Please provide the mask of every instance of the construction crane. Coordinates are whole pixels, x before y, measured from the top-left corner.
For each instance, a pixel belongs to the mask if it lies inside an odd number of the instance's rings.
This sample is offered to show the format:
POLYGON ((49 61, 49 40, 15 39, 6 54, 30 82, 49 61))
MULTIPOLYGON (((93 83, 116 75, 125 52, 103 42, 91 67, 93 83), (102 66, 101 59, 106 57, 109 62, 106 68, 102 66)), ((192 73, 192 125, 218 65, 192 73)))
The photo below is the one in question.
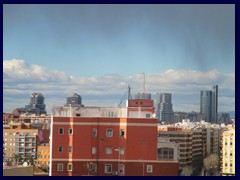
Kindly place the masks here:
POLYGON ((127 99, 132 99, 131 93, 131 89, 130 85, 128 85, 128 89, 127 89, 122 97, 118 106, 120 108, 122 104, 122 103, 126 98, 127 95, 127 99))

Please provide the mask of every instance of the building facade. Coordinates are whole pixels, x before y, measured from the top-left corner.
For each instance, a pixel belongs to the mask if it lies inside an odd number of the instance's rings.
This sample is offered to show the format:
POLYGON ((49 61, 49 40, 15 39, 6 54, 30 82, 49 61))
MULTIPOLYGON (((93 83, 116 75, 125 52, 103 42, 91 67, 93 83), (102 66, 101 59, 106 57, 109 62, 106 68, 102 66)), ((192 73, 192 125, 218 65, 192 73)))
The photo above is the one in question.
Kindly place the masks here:
POLYGON ((30 101, 29 105, 27 105, 25 106, 27 113, 39 115, 43 114, 47 114, 46 109, 45 111, 46 105, 44 103, 44 96, 40 93, 33 93, 30 97, 30 101))
POLYGON ((76 93, 74 93, 68 96, 67 97, 66 101, 66 105, 70 105, 74 106, 78 105, 76 106, 80 105, 81 107, 82 103, 82 97, 78 94, 76 93))
POLYGON ((159 122, 160 121, 169 122, 169 123, 173 122, 173 117, 172 100, 172 94, 170 93, 157 93, 156 110, 156 114, 159 122))
POLYGON ((178 161, 162 161, 158 160, 157 147, 157 119, 150 115, 154 112, 153 101, 144 99, 140 100, 129 100, 127 101, 128 108, 117 108, 83 107, 67 112, 66 107, 62 109, 59 107, 53 111, 50 160, 50 176, 77 176, 86 175, 109 176, 165 176, 178 176, 178 161), (136 103, 143 106, 137 107, 136 103), (63 109, 64 113, 59 112, 63 109))
POLYGON ((168 127, 164 128, 160 128, 158 131, 158 137, 161 138, 167 138, 171 142, 177 143, 179 146, 179 158, 178 156, 179 164, 179 168, 181 169, 187 166, 192 166, 196 164, 201 160, 203 159, 202 150, 202 133, 201 129, 196 130, 190 129, 186 129, 175 127, 168 127))
POLYGON ((37 161, 37 165, 41 167, 49 167, 50 163, 50 144, 41 144, 38 146, 37 161))
POLYGON ((202 91, 200 91, 200 112, 203 116, 204 114, 204 120, 208 122, 215 123, 217 122, 218 106, 218 85, 215 86, 214 85, 212 90, 202 91))
POLYGON ((26 158, 27 160, 30 155, 34 158, 36 158, 37 146, 37 140, 38 130, 36 129, 29 129, 24 128, 21 124, 13 124, 15 125, 10 125, 10 129, 3 129, 3 138, 4 144, 3 142, 4 155, 4 159, 7 160, 12 159, 14 154, 19 155, 19 158, 23 160, 23 161, 19 162, 21 165, 26 158))
POLYGON ((227 124, 231 123, 230 120, 230 113, 218 113, 218 121, 219 123, 223 123, 227 124))
POLYGON ((222 161, 221 168, 222 166, 221 174, 224 176, 234 176, 235 174, 235 128, 232 128, 228 130, 224 132, 223 131, 222 140, 222 158, 221 163, 222 161))

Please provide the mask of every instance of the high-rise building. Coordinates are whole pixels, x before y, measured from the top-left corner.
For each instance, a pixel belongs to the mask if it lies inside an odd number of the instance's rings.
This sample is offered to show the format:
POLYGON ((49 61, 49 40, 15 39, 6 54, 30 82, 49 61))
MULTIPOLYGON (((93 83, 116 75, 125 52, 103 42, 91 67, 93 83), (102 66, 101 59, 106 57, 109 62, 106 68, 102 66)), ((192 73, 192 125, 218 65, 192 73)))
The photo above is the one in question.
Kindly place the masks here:
POLYGON ((157 93, 156 110, 156 114, 159 121, 172 122, 173 122, 173 115, 172 104, 171 100, 172 98, 171 93, 157 93))
POLYGON ((30 101, 29 105, 26 106, 26 111, 31 114, 38 114, 36 115, 46 114, 46 110, 45 109, 46 105, 44 103, 44 96, 40 93, 33 93, 30 97, 30 101))
POLYGON ((66 104, 69 105, 73 105, 71 106, 78 105, 82 105, 82 97, 76 93, 74 93, 72 94, 68 96, 67 95, 67 100, 66 104))
POLYGON ((200 93, 200 112, 203 116, 204 114, 204 120, 206 120, 208 122, 213 122, 211 123, 217 122, 218 103, 218 86, 216 85, 215 87, 214 85, 212 90, 208 90, 204 91, 202 90, 200 93))

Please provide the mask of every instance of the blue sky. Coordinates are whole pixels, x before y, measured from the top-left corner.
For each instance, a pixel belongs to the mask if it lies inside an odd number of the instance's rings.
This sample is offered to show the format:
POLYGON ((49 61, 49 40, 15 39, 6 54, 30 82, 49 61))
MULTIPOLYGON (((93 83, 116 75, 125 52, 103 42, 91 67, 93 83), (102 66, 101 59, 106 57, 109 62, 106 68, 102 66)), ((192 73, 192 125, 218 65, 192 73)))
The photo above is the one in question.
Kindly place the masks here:
POLYGON ((128 83, 132 83, 134 93, 141 90, 142 77, 141 72, 146 73, 146 89, 154 95, 158 92, 165 91, 172 92, 176 110, 192 110, 199 111, 199 91, 210 89, 212 85, 219 84, 220 106, 221 110, 235 110, 235 6, 230 4, 222 5, 193 5, 82 5, 31 5, 23 4, 15 5, 3 5, 3 60, 4 82, 3 86, 4 100, 4 111, 11 111, 14 106, 19 107, 29 103, 29 95, 34 91, 41 91, 45 96, 45 101, 50 110, 52 105, 64 104, 67 93, 77 92, 84 97, 86 104, 97 105, 111 105, 120 100, 128 83), (19 97, 17 103, 13 101, 14 96, 19 97), (189 80, 189 75, 198 78, 189 80), (107 88, 111 89, 109 93, 105 93, 107 88), (61 90, 53 89, 59 86, 61 90), (187 87, 187 91, 180 88, 187 87))

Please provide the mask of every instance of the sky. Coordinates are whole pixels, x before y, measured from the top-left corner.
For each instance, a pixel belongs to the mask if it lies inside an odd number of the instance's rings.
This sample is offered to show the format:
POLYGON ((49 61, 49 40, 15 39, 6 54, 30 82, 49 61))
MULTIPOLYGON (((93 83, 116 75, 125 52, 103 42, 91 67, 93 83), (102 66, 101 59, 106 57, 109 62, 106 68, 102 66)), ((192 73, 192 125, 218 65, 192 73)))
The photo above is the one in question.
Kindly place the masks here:
POLYGON ((156 98, 157 92, 167 92, 172 93, 173 111, 200 111, 200 90, 210 90, 214 84, 219 84, 219 111, 235 111, 235 5, 227 4, 197 4, 188 5, 184 4, 170 5, 165 4, 143 5, 132 5, 128 4, 114 5, 104 4, 100 5, 68 4, 59 5, 53 4, 40 4, 36 5, 22 4, 3 4, 3 112, 9 112, 18 107, 23 107, 30 102, 30 95, 34 92, 40 92, 44 95, 48 113, 51 113, 51 107, 66 104, 66 96, 72 93, 77 93, 81 95, 85 105, 102 106, 114 106, 119 103, 129 84, 131 88, 132 96, 139 92, 143 92, 144 72, 145 76, 145 91, 152 93, 152 99, 156 98))

